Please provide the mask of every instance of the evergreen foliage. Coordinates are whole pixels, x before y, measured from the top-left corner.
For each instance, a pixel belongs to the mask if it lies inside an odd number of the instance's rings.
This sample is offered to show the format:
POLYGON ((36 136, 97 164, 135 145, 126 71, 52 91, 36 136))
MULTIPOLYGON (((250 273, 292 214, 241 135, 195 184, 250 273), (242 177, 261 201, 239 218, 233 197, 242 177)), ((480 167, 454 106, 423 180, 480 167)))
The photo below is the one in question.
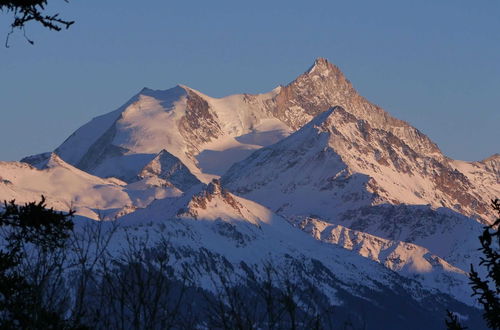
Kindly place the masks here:
POLYGON ((484 229, 483 233, 479 238, 481 245, 480 249, 484 256, 481 258, 480 265, 486 267, 488 272, 485 280, 481 277, 471 264, 471 270, 469 276, 471 286, 473 290, 473 295, 478 297, 478 301, 482 306, 484 311, 483 316, 491 329, 500 329, 500 234, 499 230, 500 222, 500 200, 496 199, 492 201, 492 206, 499 216, 494 223, 484 229))
MULTIPOLYGON (((500 224, 500 200, 496 199, 492 201, 492 207, 497 212, 498 217, 493 224, 485 227, 483 232, 479 239, 481 246, 479 250, 483 252, 479 265, 486 267, 487 273, 486 278, 483 279, 471 263, 471 269, 469 274, 470 284, 473 291, 473 296, 477 296, 477 300, 483 306, 483 316, 489 328, 496 330, 500 329, 500 234, 499 230, 500 224)), ((456 315, 448 310, 448 318, 445 322, 448 330, 458 330, 465 329, 460 323, 456 315)))
POLYGON ((73 326, 63 319, 60 313, 49 306, 46 299, 47 287, 52 281, 52 275, 60 269, 61 259, 56 257, 58 251, 64 248, 69 234, 73 227, 72 217, 73 211, 66 213, 58 212, 46 208, 45 199, 42 195, 41 201, 28 203, 21 206, 16 205, 14 201, 4 203, 4 208, 0 213, 0 226, 2 245, 0 252, 0 329, 68 329, 83 328, 78 326, 73 326), (26 264, 31 266, 38 276, 31 276, 26 273, 26 264))
POLYGON ((447 316, 448 318, 445 322, 448 330, 463 330, 467 329, 467 327, 463 327, 460 323, 457 315, 452 312, 448 310, 447 311, 447 316))

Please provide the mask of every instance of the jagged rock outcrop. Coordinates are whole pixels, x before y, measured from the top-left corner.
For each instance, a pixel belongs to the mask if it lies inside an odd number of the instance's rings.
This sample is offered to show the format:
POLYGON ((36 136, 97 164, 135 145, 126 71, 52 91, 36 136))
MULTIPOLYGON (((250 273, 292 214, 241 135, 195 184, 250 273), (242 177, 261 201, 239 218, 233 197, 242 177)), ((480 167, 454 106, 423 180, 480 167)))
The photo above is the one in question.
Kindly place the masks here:
POLYGON ((340 106, 360 119, 370 123, 372 127, 385 130, 393 134, 418 151, 439 156, 440 152, 436 145, 422 133, 407 123, 391 116, 381 108, 369 102, 357 92, 338 67, 323 58, 318 58, 310 69, 286 86, 282 87, 279 92, 272 100, 270 107, 273 114, 293 128, 297 130, 314 117, 334 106, 340 106))
POLYGON ((141 170, 138 176, 141 179, 156 177, 162 179, 183 191, 187 191, 193 186, 201 183, 179 159, 163 149, 156 157, 141 170))
MULTIPOLYGON (((205 217, 210 214, 211 208, 221 209, 233 215, 227 218, 244 218, 243 211, 243 205, 236 200, 235 196, 222 187, 219 180, 214 179, 207 187, 200 192, 192 196, 186 207, 181 209, 177 212, 177 216, 183 217, 188 216, 197 219, 201 214, 205 214, 205 217)), ((207 217, 211 219, 211 216, 207 217)))

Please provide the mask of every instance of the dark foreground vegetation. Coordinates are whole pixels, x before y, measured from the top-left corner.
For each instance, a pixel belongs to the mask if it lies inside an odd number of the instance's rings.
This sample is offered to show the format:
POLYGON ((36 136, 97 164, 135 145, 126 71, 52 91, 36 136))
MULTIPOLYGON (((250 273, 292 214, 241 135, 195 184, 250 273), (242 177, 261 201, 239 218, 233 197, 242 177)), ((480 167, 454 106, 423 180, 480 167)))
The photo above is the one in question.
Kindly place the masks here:
MULTIPOLYGON (((479 265, 486 268, 487 272, 486 278, 482 278, 472 264, 469 275, 470 282, 473 292, 473 296, 476 296, 479 303, 483 309, 483 316, 486 321, 488 326, 492 329, 500 329, 500 233, 499 229, 500 225, 500 200, 496 199, 492 201, 492 206, 499 216, 494 223, 485 227, 483 232, 479 239, 481 246, 480 250, 484 254, 480 261, 479 265)), ((462 326, 458 317, 448 310, 448 318, 445 322, 449 330, 460 330, 467 328, 462 326)))

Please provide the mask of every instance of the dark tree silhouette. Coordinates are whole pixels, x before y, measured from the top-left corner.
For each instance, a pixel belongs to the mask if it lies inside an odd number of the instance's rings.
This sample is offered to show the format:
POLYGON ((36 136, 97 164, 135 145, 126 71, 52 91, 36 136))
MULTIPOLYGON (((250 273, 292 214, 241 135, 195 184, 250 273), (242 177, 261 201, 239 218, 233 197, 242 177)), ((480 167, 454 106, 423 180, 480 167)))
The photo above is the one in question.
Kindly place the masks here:
POLYGON ((483 316, 487 322, 488 326, 493 329, 500 329, 500 234, 499 230, 500 222, 500 200, 496 199, 492 201, 492 206, 499 216, 494 223, 484 229, 483 233, 479 238, 481 245, 480 249, 485 256, 481 257, 480 265, 485 266, 488 272, 486 278, 482 279, 471 264, 471 270, 469 275, 473 291, 473 295, 478 297, 478 301, 483 307, 484 312, 483 316))
MULTIPOLYGON (((75 22, 63 19, 59 17, 59 13, 51 14, 44 13, 48 2, 47 0, 0 0, 0 11, 14 14, 13 21, 11 24, 11 31, 7 37, 6 43, 6 47, 8 47, 8 38, 10 34, 12 34, 15 29, 20 29, 24 31, 25 25, 30 22, 38 22, 44 27, 50 30, 59 31, 64 28, 68 29, 75 22)), ((27 37, 24 33, 25 39, 31 44, 35 43, 27 37)), ((68 2, 68 0, 63 1, 68 2)))
MULTIPOLYGON (((317 330, 334 328, 334 321, 333 308, 317 287, 304 276, 300 281, 293 281, 292 277, 302 276, 291 267, 284 271, 270 261, 264 263, 261 275, 255 273, 245 266, 247 273, 239 276, 232 268, 223 269, 220 264, 212 279, 215 289, 215 295, 205 295, 205 301, 208 307, 202 319, 206 321, 206 326, 211 329, 288 329, 292 330, 301 329, 308 329, 317 330)), ((345 322, 344 329, 349 325, 345 322)))
MULTIPOLYGON (((483 316, 489 328, 494 329, 500 329, 500 234, 499 230, 500 224, 500 200, 496 199, 492 201, 492 207, 497 212, 498 217, 493 224, 485 227, 483 232, 479 239, 481 246, 480 250, 483 254, 478 265, 486 267, 487 274, 484 280, 474 268, 472 264, 469 275, 470 282, 473 292, 473 296, 477 296, 477 300, 483 306, 483 316)), ((449 311, 446 323, 448 330, 458 330, 465 329, 460 323, 456 315, 449 311)))
POLYGON ((73 227, 72 217, 73 212, 66 213, 58 212, 46 208, 45 200, 42 195, 42 201, 28 203, 22 206, 16 205, 14 201, 4 203, 3 209, 0 213, 0 238, 3 242, 3 246, 0 252, 0 329, 38 329, 81 328, 69 324, 53 306, 59 305, 65 300, 52 293, 59 292, 53 284, 58 285, 62 282, 54 279, 53 274, 59 274, 63 263, 64 253, 60 253, 64 249, 69 233, 73 227))
POLYGON ((448 310, 447 311, 447 316, 448 318, 445 322, 448 330, 463 330, 467 329, 467 327, 463 327, 460 323, 458 319, 458 316, 452 312, 448 310))

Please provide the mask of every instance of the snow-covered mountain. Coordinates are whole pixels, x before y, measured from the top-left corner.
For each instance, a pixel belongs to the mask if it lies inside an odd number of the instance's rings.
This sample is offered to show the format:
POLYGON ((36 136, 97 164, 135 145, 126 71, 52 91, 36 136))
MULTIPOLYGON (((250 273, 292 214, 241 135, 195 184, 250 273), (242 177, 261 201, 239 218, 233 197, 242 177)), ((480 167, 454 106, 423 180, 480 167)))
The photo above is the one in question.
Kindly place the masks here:
MULTIPOLYGON (((359 119, 339 106, 321 114, 295 133, 276 144, 259 150, 243 161, 234 165, 223 177, 223 183, 234 192, 263 204, 288 218, 314 216, 333 223, 344 224, 351 220, 351 225, 360 223, 366 213, 374 218, 367 221, 373 226, 379 218, 379 226, 386 228, 381 237, 412 242, 419 237, 434 235, 433 228, 450 221, 441 221, 440 213, 434 209, 448 206, 451 216, 457 218, 453 226, 446 225, 448 230, 454 230, 460 222, 468 231, 475 227, 474 233, 480 232, 480 224, 458 213, 477 215, 486 201, 472 191, 473 183, 463 174, 449 165, 447 160, 440 162, 435 158, 416 152, 389 132, 372 128, 369 123, 359 119), (423 226, 411 225, 396 212, 384 212, 392 209, 400 209, 406 219, 420 223, 425 219, 433 219, 423 226), (427 205, 430 215, 424 217, 416 210, 407 205, 427 205), (393 221, 399 232, 406 233, 406 237, 393 237, 395 229, 386 224, 393 221)), ((498 183, 485 189, 498 189, 498 183)), ((368 228, 354 228, 364 230, 368 228)))
MULTIPOLYGON (((257 198, 260 190, 264 194, 281 192, 281 201, 278 197, 270 201, 272 209, 285 208, 300 208, 300 201, 294 201, 287 205, 290 200, 289 195, 296 195, 298 200, 313 190, 317 192, 313 204, 307 202, 305 213, 320 211, 327 212, 331 216, 348 208, 386 203, 393 204, 429 204, 435 207, 446 207, 484 221, 491 218, 491 212, 488 206, 489 201, 498 190, 499 183, 494 172, 484 170, 480 173, 493 184, 486 188, 479 182, 470 180, 476 178, 472 173, 467 176, 458 170, 455 162, 450 161, 436 150, 428 152, 420 151, 421 147, 413 148, 390 131, 372 126, 370 122, 359 117, 341 107, 334 107, 322 113, 292 135, 276 144, 258 151, 245 160, 233 166, 224 176, 224 180, 232 190, 257 198), (320 206, 319 198, 328 207, 320 206)), ((289 212, 300 213, 302 209, 289 212)))
MULTIPOLYGON (((188 250, 191 257, 202 249, 227 260, 232 266, 247 262, 255 267, 271 254, 275 262, 290 257, 303 267, 311 260, 318 260, 332 275, 328 278, 318 279, 326 292, 343 292, 343 302, 335 300, 338 294, 330 294, 329 298, 341 305, 354 297, 374 302, 368 291, 383 292, 379 299, 392 299, 386 307, 402 299, 414 302, 426 311, 423 295, 429 295, 432 306, 454 304, 455 299, 472 305, 466 276, 470 263, 478 259, 477 240, 483 224, 493 220, 489 199, 500 196, 500 158, 498 154, 479 162, 466 162, 447 158, 429 138, 407 123, 393 117, 361 96, 336 66, 320 58, 303 74, 289 84, 260 95, 240 94, 215 99, 184 85, 165 90, 143 89, 117 110, 95 118, 77 130, 53 152, 27 157, 20 162, 0 163, 0 199, 31 201, 44 194, 51 206, 64 211, 73 206, 79 215, 93 219, 117 219, 128 228, 135 227, 139 236, 146 231, 166 231, 181 251, 188 250)), ((471 310, 462 312, 474 318, 471 310)))
POLYGON ((179 86, 163 91, 144 89, 119 109, 94 119, 76 131, 55 151, 65 161, 87 172, 102 177, 116 177, 127 182, 133 182, 145 166, 164 149, 176 157, 200 180, 208 184, 212 178, 222 176, 232 164, 244 159, 254 151, 277 142, 302 127, 315 117, 336 106, 343 108, 317 119, 326 122, 317 124, 333 135, 330 142, 351 171, 370 175, 370 185, 375 194, 392 203, 427 204, 455 209, 460 208, 459 212, 486 221, 492 217, 489 205, 490 199, 499 194, 498 155, 486 161, 470 163, 454 161, 444 156, 431 140, 406 122, 394 118, 359 95, 338 68, 324 59, 318 59, 310 69, 286 86, 281 86, 268 93, 259 95, 240 94, 221 98, 212 98, 185 86, 179 86))
POLYGON ((119 109, 94 119, 79 129, 59 147, 55 151, 59 156, 75 166, 90 173, 103 177, 115 176, 128 182, 133 181, 144 166, 164 149, 179 159, 200 179, 208 183, 213 177, 220 175, 233 163, 246 157, 253 151, 278 141, 289 133, 290 129, 280 121, 274 118, 266 111, 265 100, 270 99, 275 92, 263 95, 235 95, 220 99, 211 98, 186 86, 178 86, 165 91, 155 91, 145 88, 119 109))
POLYGON ((121 218, 121 226, 111 245, 121 246, 122 235, 132 235, 134 240, 139 236, 148 237, 149 242, 156 242, 155 237, 166 237, 173 256, 171 263, 175 269, 192 269, 192 279, 209 291, 213 282, 218 280, 217 274, 228 272, 238 278, 243 278, 250 272, 263 276, 263 264, 271 264, 278 269, 282 269, 301 287, 312 281, 338 310, 336 316, 340 321, 350 317, 357 325, 363 322, 387 329, 397 329, 404 325, 409 329, 418 329, 423 327, 438 328, 442 323, 443 305, 449 306, 462 315, 467 315, 472 322, 477 322, 478 316, 471 307, 473 301, 467 288, 467 279, 462 271, 452 266, 423 248, 410 244, 377 239, 373 236, 352 231, 348 234, 360 249, 356 252, 346 241, 342 247, 337 244, 326 244, 322 242, 333 243, 333 234, 328 240, 324 234, 320 242, 292 226, 283 218, 254 202, 237 196, 224 189, 218 180, 214 180, 206 187, 193 195, 175 199, 164 199, 156 201, 147 208, 129 214, 121 218), (363 306, 363 316, 358 315, 359 306, 363 306), (402 305, 394 305, 397 300, 402 305))

